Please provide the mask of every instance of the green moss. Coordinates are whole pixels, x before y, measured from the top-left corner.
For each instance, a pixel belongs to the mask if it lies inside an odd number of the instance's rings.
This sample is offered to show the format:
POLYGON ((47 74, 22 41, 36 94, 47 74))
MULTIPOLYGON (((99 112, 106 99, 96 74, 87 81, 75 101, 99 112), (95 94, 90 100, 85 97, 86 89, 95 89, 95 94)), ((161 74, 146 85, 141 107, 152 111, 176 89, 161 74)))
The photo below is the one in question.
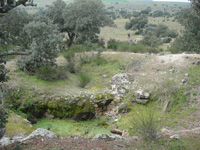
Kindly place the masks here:
POLYGON ((89 137, 91 137, 97 134, 108 133, 109 135, 110 131, 110 127, 108 123, 104 121, 107 121, 107 118, 103 117, 89 121, 84 121, 76 122, 72 120, 68 119, 56 119, 52 120, 47 118, 38 120, 37 124, 34 124, 34 127, 37 128, 42 128, 49 129, 55 133, 62 137, 66 137, 74 135, 84 136, 89 137))
POLYGON ((8 120, 8 123, 6 125, 6 136, 11 137, 21 134, 26 133, 28 134, 34 131, 34 128, 27 122, 21 117, 16 115, 15 113, 11 112, 10 112, 8 120))

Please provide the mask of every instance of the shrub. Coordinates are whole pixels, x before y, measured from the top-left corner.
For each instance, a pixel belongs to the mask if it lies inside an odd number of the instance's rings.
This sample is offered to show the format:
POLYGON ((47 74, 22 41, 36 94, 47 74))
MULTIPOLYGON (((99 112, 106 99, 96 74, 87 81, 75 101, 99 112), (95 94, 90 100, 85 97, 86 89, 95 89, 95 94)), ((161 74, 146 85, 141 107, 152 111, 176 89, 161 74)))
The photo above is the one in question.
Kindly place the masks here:
POLYGON ((169 37, 167 37, 162 40, 164 44, 165 43, 169 43, 173 40, 169 37))
POLYGON ((158 123, 157 119, 154 114, 154 112, 150 110, 151 111, 142 112, 140 115, 139 113, 136 119, 135 119, 133 123, 134 125, 135 131, 141 136, 144 141, 155 141, 157 138, 158 123))
POLYGON ((29 73, 35 73, 36 70, 42 66, 51 66, 55 64, 56 59, 58 52, 57 46, 61 43, 62 39, 62 37, 60 33, 57 29, 57 27, 50 22, 46 23, 41 21, 36 22, 34 21, 26 25, 20 35, 22 42, 21 41, 22 46, 27 46, 29 50, 33 51, 32 52, 31 55, 24 57, 20 57, 18 64, 20 70, 25 71, 29 73))
POLYGON ((125 25, 125 29, 127 30, 131 29, 132 30, 139 30, 137 31, 142 32, 143 29, 148 22, 148 20, 146 16, 144 15, 140 15, 142 16, 135 17, 135 18, 130 20, 130 22, 127 22, 125 25))
POLYGON ((144 38, 141 42, 142 44, 147 45, 153 47, 155 47, 161 44, 162 43, 160 39, 161 38, 159 38, 155 36, 149 35, 148 34, 144 36, 144 38))
POLYGON ((68 72, 66 68, 64 67, 57 67, 55 66, 51 67, 49 66, 45 67, 47 66, 44 66, 40 67, 38 70, 37 68, 36 75, 37 77, 42 79, 43 80, 49 81, 53 81, 61 79, 67 79, 68 75, 68 72))
POLYGON ((155 90, 155 92, 156 94, 154 99, 158 99, 159 102, 163 103, 163 111, 170 111, 173 106, 177 104, 178 104, 178 98, 179 100, 178 96, 180 88, 179 88, 177 84, 174 80, 165 79, 159 83, 157 90, 155 90))
POLYGON ((78 78, 80 82, 80 87, 84 88, 91 80, 89 76, 87 74, 83 73, 79 73, 78 76, 78 78))
POLYGON ((107 63, 106 58, 105 60, 102 56, 101 58, 101 51, 102 53, 101 49, 99 49, 97 54, 96 55, 94 59, 94 61, 96 64, 97 65, 102 65, 107 63))
POLYGON ((68 67, 69 72, 74 73, 76 72, 75 65, 75 51, 71 50, 67 51, 64 55, 64 56, 68 63, 67 67, 68 67))
POLYGON ((134 44, 136 45, 126 42, 120 42, 113 40, 115 39, 111 39, 108 41, 108 45, 107 46, 115 51, 133 52, 136 53, 157 53, 160 51, 156 48, 155 48, 141 44, 134 44))
POLYGON ((88 42, 88 43, 83 44, 79 45, 75 45, 71 46, 69 50, 66 52, 65 52, 64 56, 68 63, 68 68, 71 73, 76 73, 80 68, 84 64, 95 62, 97 65, 101 65, 107 62, 106 61, 106 60, 101 57, 101 52, 104 50, 103 47, 100 47, 96 44, 88 42), (94 55, 90 56, 84 53, 88 51, 96 51, 98 52, 97 55, 94 55))

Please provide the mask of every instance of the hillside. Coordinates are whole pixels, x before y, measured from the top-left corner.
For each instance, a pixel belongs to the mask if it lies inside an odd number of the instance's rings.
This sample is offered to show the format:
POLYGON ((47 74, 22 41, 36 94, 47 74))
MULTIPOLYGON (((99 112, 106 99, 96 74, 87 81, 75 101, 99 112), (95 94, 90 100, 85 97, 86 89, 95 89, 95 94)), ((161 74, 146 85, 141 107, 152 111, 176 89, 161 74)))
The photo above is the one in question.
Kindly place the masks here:
POLYGON ((0 21, 0 150, 69 150, 138 150, 199 150, 200 146, 200 48, 199 40, 200 18, 196 12, 190 7, 190 3, 166 2, 156 2, 149 0, 100 0, 71 0, 67 1, 57 0, 35 0, 35 5, 21 1, 17 3, 2 0, 0 10, 1 14, 0 21))

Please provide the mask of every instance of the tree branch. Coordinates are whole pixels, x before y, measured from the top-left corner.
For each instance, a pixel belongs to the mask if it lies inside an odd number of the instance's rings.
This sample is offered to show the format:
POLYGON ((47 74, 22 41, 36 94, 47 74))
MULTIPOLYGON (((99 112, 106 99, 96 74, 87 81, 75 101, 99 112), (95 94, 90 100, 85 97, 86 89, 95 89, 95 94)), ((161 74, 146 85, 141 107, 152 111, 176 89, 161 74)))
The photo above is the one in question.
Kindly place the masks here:
POLYGON ((29 51, 24 52, 16 51, 9 51, 11 52, 0 53, 0 57, 4 56, 13 55, 29 55, 33 52, 29 51))

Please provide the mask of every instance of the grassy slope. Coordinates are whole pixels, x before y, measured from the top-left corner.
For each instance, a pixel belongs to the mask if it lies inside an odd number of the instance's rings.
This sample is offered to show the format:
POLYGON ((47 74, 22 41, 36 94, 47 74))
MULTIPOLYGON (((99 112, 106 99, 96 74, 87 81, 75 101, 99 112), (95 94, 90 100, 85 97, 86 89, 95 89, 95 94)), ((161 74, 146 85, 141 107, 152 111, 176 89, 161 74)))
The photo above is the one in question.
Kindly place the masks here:
MULTIPOLYGON (((185 96, 181 94, 176 99, 180 101, 175 106, 171 108, 171 111, 164 113, 162 110, 164 104, 153 101, 145 106, 132 103, 130 104, 132 111, 119 117, 118 125, 120 129, 128 129, 131 135, 135 135, 134 127, 131 121, 133 118, 137 117, 137 113, 143 112, 147 109, 151 109, 156 110, 155 113, 159 119, 160 127, 167 126, 173 129, 193 128, 198 120, 199 93, 198 89, 196 89, 200 84, 199 76, 200 74, 199 70, 200 70, 199 66, 188 68, 187 66, 195 59, 192 57, 186 60, 180 60, 180 62, 176 64, 167 62, 167 59, 162 61, 155 56, 145 55, 147 56, 145 60, 144 59, 145 54, 132 54, 123 52, 125 53, 106 53, 102 56, 109 62, 106 64, 98 66, 94 64, 88 64, 83 66, 82 71, 88 73, 92 78, 89 89, 78 88, 77 76, 71 74, 69 79, 53 82, 42 81, 34 76, 30 76, 24 73, 17 71, 11 71, 9 75, 11 77, 8 84, 12 86, 17 86, 17 87, 25 85, 30 94, 32 94, 36 91, 45 96, 61 95, 74 94, 84 91, 98 90, 104 87, 107 82, 111 79, 111 77, 117 73, 124 72, 131 72, 135 75, 136 81, 133 91, 141 88, 161 98, 166 98, 159 94, 165 89, 161 86, 163 79, 167 81, 171 79, 186 90, 184 91, 191 93, 192 98, 188 97, 191 103, 187 103, 185 96), (186 72, 190 74, 187 86, 181 86, 181 80, 186 72), (170 65, 179 70, 179 72, 172 74, 169 73, 169 69, 170 65), (104 74, 109 76, 106 79, 102 77, 104 74), (159 72, 155 71, 155 68, 162 70, 159 72), (142 61, 141 64, 135 63, 136 62, 142 61), (122 66, 126 66, 126 71, 122 66), (184 66, 182 62, 182 61, 184 61, 184 66), (36 90, 32 90, 33 87, 36 90), (154 88, 157 87, 157 90, 154 88)), ((85 135, 89 129, 90 132, 90 136, 102 132, 109 133, 110 126, 106 127, 102 127, 99 123, 102 119, 93 121, 76 123, 69 120, 57 120, 43 119, 38 121, 35 127, 51 128, 56 133, 62 136, 75 135, 85 135), (73 128, 73 132, 71 127, 75 125, 78 127, 73 128)), ((132 100, 132 96, 128 94, 124 101, 126 103, 132 100)), ((110 124, 111 125, 113 120, 111 118, 111 122, 107 120, 103 122, 110 124)), ((170 83, 168 89, 172 88, 170 83)))

